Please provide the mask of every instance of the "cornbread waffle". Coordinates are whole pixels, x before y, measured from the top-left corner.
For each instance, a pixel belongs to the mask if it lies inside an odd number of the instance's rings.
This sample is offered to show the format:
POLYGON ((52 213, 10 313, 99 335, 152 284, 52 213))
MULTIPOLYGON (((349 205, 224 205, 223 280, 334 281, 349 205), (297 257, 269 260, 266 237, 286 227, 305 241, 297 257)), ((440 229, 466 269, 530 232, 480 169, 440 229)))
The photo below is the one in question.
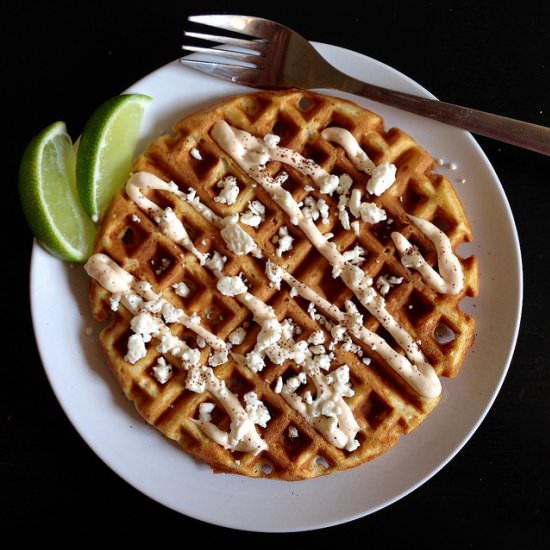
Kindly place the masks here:
MULTIPOLYGON (((478 287, 476 258, 459 259, 465 282, 457 294, 443 294, 432 289, 418 272, 403 265, 391 234, 398 231, 421 252, 429 265, 438 267, 436 247, 407 215, 430 221, 447 235, 453 250, 472 238, 470 226, 449 180, 432 172, 434 163, 430 155, 399 129, 384 130, 382 118, 349 102, 304 91, 266 92, 234 98, 180 120, 174 128, 174 134, 157 139, 135 163, 133 171, 154 174, 164 181, 174 181, 181 192, 193 188, 202 203, 222 218, 246 212, 253 200, 266 206, 258 228, 240 224, 258 246, 262 257, 235 254, 221 236, 220 227, 206 217, 179 193, 157 189, 144 190, 144 195, 161 208, 170 207, 186 229, 198 254, 213 256, 215 250, 228 258, 222 270, 227 277, 243 274, 249 293, 273 308, 278 320, 291 319, 296 327, 295 341, 306 340, 320 330, 330 342, 330 315, 320 307, 321 316, 312 314, 311 303, 282 282, 278 290, 264 270, 268 260, 284 268, 287 274, 307 286, 339 310, 346 311, 346 302, 352 299, 363 315, 363 326, 385 339, 396 351, 400 348, 375 315, 366 311, 341 279, 333 276, 332 266, 265 188, 232 159, 212 135, 212 128, 222 120, 255 136, 278 135, 281 145, 317 162, 327 173, 352 177, 354 189, 364 189, 370 177, 358 168, 341 147, 321 136, 323 129, 334 127, 348 129, 376 166, 386 162, 397 166, 396 181, 382 195, 368 198, 385 211, 388 219, 374 224, 359 220, 359 231, 344 229, 338 215, 339 193, 321 194, 317 185, 297 168, 270 161, 264 173, 275 177, 284 169, 289 178, 283 184, 298 204, 309 196, 326 201, 328 216, 316 220, 316 226, 343 254, 359 245, 367 252, 360 268, 377 283, 379 276, 401 282, 389 285, 385 300, 389 312, 418 345, 438 376, 456 376, 473 339, 474 321, 458 307, 463 296, 476 296, 478 287), (229 176, 235 176, 240 191, 234 204, 221 203, 219 183, 229 176), (281 252, 280 239, 286 233, 292 236, 292 249, 281 252)), ((111 294, 94 280, 89 291, 93 316, 100 321, 112 317, 112 323, 101 332, 101 342, 108 362, 124 392, 144 418, 189 453, 213 466, 213 470, 291 480, 309 478, 353 467, 378 456, 395 443, 400 435, 412 431, 438 403, 439 396, 423 396, 388 364, 379 350, 354 338, 355 349, 335 344, 329 372, 347 364, 352 394, 345 400, 358 426, 355 449, 338 448, 278 391, 280 384, 300 375, 302 367, 290 359, 278 364, 266 358, 264 370, 254 371, 242 359, 255 349, 261 328, 241 300, 218 291, 218 278, 197 256, 162 232, 158 220, 122 191, 116 196, 102 222, 94 253, 105 254, 138 280, 151 282, 154 292, 190 316, 196 313, 205 329, 225 342, 237 329, 245 327, 245 339, 233 347, 227 361, 212 370, 241 401, 248 392, 255 392, 271 417, 265 426, 254 427, 267 447, 259 452, 226 449, 207 435, 199 423, 201 404, 216 402, 215 394, 186 390, 188 373, 177 356, 157 351, 154 338, 145 355, 133 364, 127 358, 133 313, 122 305, 113 315, 111 294), (171 378, 161 383, 154 370, 160 357, 174 368, 171 378), (183 297, 173 286, 183 281, 190 291, 183 297)), ((196 349, 196 333, 177 323, 169 324, 172 334, 196 349)), ((232 420, 220 405, 211 410, 211 422, 226 433, 232 420)), ((310 378, 297 393, 317 392, 310 378)), ((207 364, 209 345, 201 350, 201 362, 207 364)))

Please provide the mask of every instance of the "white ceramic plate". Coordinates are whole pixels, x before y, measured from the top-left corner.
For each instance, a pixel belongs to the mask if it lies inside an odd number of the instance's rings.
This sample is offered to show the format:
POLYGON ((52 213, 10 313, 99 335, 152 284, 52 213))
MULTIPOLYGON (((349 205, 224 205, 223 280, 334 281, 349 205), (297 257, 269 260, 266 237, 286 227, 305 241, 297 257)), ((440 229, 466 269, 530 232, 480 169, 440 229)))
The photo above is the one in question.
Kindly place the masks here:
MULTIPOLYGON (((444 381, 444 399, 434 413, 414 432, 377 460, 349 471, 309 481, 291 483, 229 475, 214 475, 207 466, 197 463, 141 420, 122 394, 105 365, 97 339, 98 326, 91 320, 87 300, 88 282, 82 268, 65 265, 35 245, 31 264, 31 298, 35 333, 44 366, 57 397, 73 425, 98 456, 130 484, 157 501, 184 514, 219 525, 257 531, 296 531, 324 527, 367 515, 399 499, 429 479, 453 457, 473 433, 489 409, 503 381, 516 340, 521 309, 522 277, 519 246, 513 219, 499 180, 480 148, 468 133, 436 122, 354 97, 357 102, 385 116, 388 127, 396 126, 409 133, 435 157, 455 162, 459 168, 446 174, 454 181, 464 177, 466 183, 456 185, 475 232, 475 243, 469 247, 480 258, 481 298, 465 306, 477 319, 477 339, 458 379, 444 381), (86 335, 86 328, 93 327, 93 335, 86 335)), ((128 91, 148 94, 155 98, 144 119, 142 145, 168 130, 179 117, 223 97, 252 91, 187 70, 176 61, 164 66, 132 86, 128 91)), ((321 54, 342 70, 380 85, 432 98, 426 90, 394 69, 365 56, 333 46, 316 44, 321 54)))

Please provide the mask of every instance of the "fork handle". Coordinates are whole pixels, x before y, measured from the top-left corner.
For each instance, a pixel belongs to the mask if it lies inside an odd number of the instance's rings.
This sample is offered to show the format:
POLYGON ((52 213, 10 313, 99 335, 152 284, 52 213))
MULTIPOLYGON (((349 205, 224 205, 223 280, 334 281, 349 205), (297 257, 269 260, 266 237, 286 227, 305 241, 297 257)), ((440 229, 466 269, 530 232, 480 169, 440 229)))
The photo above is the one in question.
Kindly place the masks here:
POLYGON ((335 86, 339 90, 350 92, 381 103, 395 107, 464 129, 468 131, 550 156, 550 128, 453 104, 420 97, 369 84, 344 74, 344 79, 335 86))

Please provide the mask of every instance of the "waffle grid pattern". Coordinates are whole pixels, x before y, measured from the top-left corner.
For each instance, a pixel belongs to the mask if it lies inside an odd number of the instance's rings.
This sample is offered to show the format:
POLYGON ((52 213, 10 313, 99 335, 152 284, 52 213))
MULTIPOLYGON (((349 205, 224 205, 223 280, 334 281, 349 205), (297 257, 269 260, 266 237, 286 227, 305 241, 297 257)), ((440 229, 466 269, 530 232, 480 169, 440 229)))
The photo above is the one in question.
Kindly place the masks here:
MULTIPOLYGON (((402 267, 390 237, 391 231, 400 231, 423 252, 433 266, 437 259, 431 243, 406 220, 406 212, 428 219, 447 233, 454 249, 472 238, 469 225, 451 184, 443 176, 432 173, 433 159, 408 136, 396 128, 385 132, 381 118, 349 102, 302 91, 267 92, 235 98, 176 123, 175 135, 158 138, 136 162, 133 169, 150 171, 165 180, 174 180, 183 191, 194 187, 201 201, 221 216, 245 211, 250 200, 259 200, 266 208, 265 219, 257 229, 242 225, 253 237, 264 253, 264 259, 233 255, 227 248, 217 229, 185 202, 168 192, 151 191, 148 196, 162 207, 170 206, 184 223, 196 247, 203 252, 218 251, 229 258, 223 272, 228 275, 244 274, 250 292, 273 307, 280 321, 290 317, 303 331, 296 339, 306 338, 321 326, 308 315, 308 302, 290 295, 288 287, 275 292, 264 274, 265 259, 270 258, 340 308, 353 296, 341 281, 332 278, 330 266, 260 186, 255 184, 211 139, 209 130, 220 118, 255 135, 274 133, 281 137, 281 144, 314 159, 332 174, 349 173, 356 187, 364 190, 367 176, 357 171, 342 149, 320 138, 320 132, 327 126, 341 126, 351 131, 374 162, 388 161, 398 166, 397 182, 375 202, 386 210, 389 221, 370 226, 362 222, 360 235, 344 230, 337 219, 337 195, 331 198, 315 190, 309 195, 326 200, 330 207, 329 223, 316 222, 322 233, 332 232, 340 252, 360 245, 369 252, 362 267, 374 280, 379 274, 404 277, 403 284, 394 286, 386 297, 388 309, 420 343, 422 349, 440 376, 456 376, 473 338, 474 322, 458 305, 464 296, 477 295, 477 266, 475 258, 461 259, 465 274, 465 288, 459 296, 439 295, 426 286, 419 275, 402 267), (213 201, 219 192, 216 183, 228 174, 236 176, 241 191, 236 204, 229 206, 213 201), (273 237, 285 225, 294 239, 292 250, 277 258, 273 237), (441 323, 452 330, 455 339, 443 345, 434 334, 441 323), (189 154, 194 147, 201 151, 202 161, 189 154)), ((225 380, 229 389, 240 396, 254 390, 270 411, 271 419, 266 428, 257 428, 270 448, 259 455, 226 451, 206 437, 194 422, 200 403, 213 399, 207 393, 199 395, 185 390, 185 371, 180 370, 163 386, 151 374, 159 354, 150 344, 147 356, 132 366, 124 360, 131 316, 122 307, 100 337, 108 362, 125 392, 145 419, 193 455, 209 463, 215 470, 292 480, 308 478, 352 467, 374 458, 392 446, 401 434, 413 430, 438 403, 422 399, 388 368, 376 353, 362 345, 363 353, 372 360, 368 367, 359 357, 336 346, 332 369, 347 363, 355 395, 347 400, 360 427, 358 449, 352 453, 334 448, 274 391, 276 380, 296 375, 300 368, 290 361, 278 366, 266 361, 266 368, 258 374, 232 360, 214 370, 217 376, 225 380), (298 437, 289 437, 290 426, 298 429, 298 437)), ((107 254, 138 279, 146 279, 175 306, 199 314, 205 327, 225 341, 230 333, 248 321, 247 336, 233 351, 244 355, 254 347, 259 330, 250 313, 239 301, 216 292, 215 277, 190 254, 162 234, 155 223, 122 193, 116 197, 104 219, 94 251, 107 254), (191 290, 188 299, 176 295, 171 286, 183 280, 191 290)), ((304 187, 312 182, 294 169, 271 162, 267 168, 273 176, 283 169, 290 175, 284 186, 299 203, 307 195, 304 187)), ((111 315, 107 293, 92 281, 90 297, 95 318, 105 319, 111 315)), ((378 322, 354 300, 364 316, 366 327, 394 343, 378 322)), ((217 406, 212 419, 221 429, 228 429, 229 417, 217 406)), ((172 331, 195 347, 195 336, 180 325, 172 331)), ((315 389, 309 385, 300 387, 299 393, 315 389)), ((166 360, 175 366, 179 362, 167 355, 166 360)))

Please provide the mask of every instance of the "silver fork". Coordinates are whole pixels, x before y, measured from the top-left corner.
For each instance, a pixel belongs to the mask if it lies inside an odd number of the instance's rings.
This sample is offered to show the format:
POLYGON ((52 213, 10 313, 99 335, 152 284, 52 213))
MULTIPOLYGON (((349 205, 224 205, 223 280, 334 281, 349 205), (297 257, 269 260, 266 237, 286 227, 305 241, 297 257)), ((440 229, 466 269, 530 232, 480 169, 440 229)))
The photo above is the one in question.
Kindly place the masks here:
POLYGON ((310 44, 304 37, 287 27, 271 20, 250 16, 228 15, 200 15, 188 17, 189 21, 236 32, 254 38, 248 39, 186 31, 185 36, 211 41, 222 45, 214 48, 185 45, 181 49, 217 56, 237 63, 181 58, 182 63, 207 74, 240 84, 257 88, 282 89, 294 87, 305 88, 325 88, 336 89, 362 96, 375 101, 437 120, 485 136, 550 156, 550 128, 452 104, 419 97, 366 83, 343 73, 328 63, 310 44))

